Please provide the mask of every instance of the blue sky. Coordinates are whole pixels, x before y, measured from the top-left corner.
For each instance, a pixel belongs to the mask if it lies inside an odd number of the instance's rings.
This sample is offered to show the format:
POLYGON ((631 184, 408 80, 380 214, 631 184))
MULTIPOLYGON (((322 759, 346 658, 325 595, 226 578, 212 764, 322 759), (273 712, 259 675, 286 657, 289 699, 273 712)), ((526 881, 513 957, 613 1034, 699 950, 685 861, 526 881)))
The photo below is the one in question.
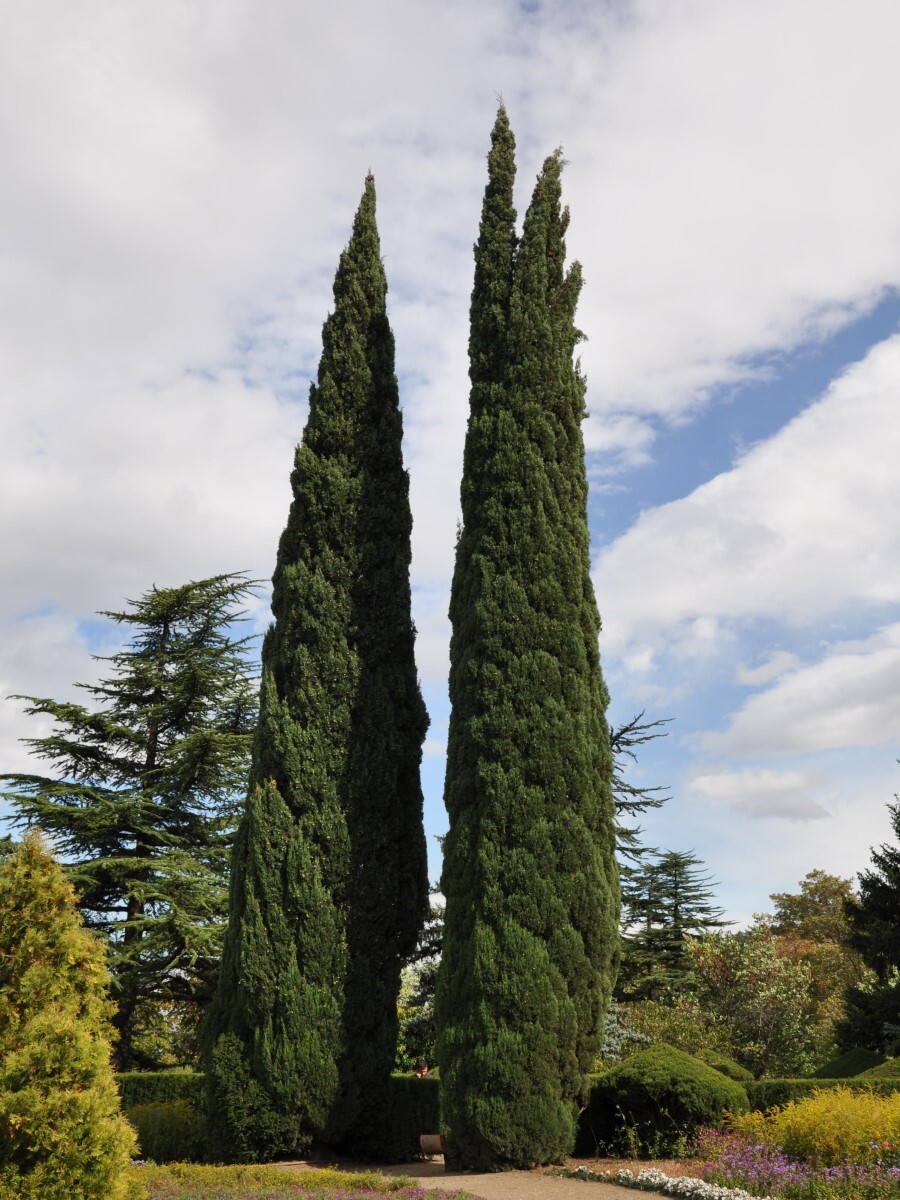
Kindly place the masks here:
MULTIPOLYGON (((441 833, 448 627, 446 617, 467 406, 466 319, 488 134, 502 93, 518 138, 520 214, 545 153, 564 145, 571 255, 583 261, 586 282, 579 313, 590 415, 586 425, 593 557, 612 719, 672 717, 668 738, 645 748, 636 777, 671 787, 672 800, 646 823, 651 844, 696 852, 720 881, 719 901, 741 922, 816 866, 851 877, 890 831, 885 807, 900 782, 900 472, 900 166, 896 130, 900 13, 890 0, 638 0, 625 3, 340 0, 326 9, 282 0, 107 5, 103 0, 39 1, 9 13, 0 52, 0 397, 1 693, 70 694, 114 635, 91 615, 147 588, 243 567, 268 578, 289 501, 288 479, 336 264, 368 169, 374 170, 403 401, 415 528, 413 574, 420 674, 433 722, 423 768, 428 832, 441 833)), ((40 731, 9 701, 0 704, 0 761, 6 770, 28 768, 20 737, 40 731)))

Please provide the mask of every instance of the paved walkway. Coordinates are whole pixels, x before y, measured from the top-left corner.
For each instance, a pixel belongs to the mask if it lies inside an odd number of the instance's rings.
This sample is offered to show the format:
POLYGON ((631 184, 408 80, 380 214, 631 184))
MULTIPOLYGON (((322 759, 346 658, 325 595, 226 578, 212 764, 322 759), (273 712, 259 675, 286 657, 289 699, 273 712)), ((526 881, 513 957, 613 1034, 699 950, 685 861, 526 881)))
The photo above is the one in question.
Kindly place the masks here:
POLYGON ((286 1169, 307 1169, 332 1165, 344 1170, 379 1170, 388 1175, 400 1175, 409 1177, 425 1188, 461 1189, 485 1200, 626 1200, 635 1200, 636 1191, 611 1184, 588 1182, 554 1176, 537 1171, 507 1171, 491 1173, 451 1172, 445 1169, 442 1156, 429 1160, 421 1160, 405 1164, 373 1166, 369 1164, 350 1163, 296 1162, 278 1164, 286 1169))

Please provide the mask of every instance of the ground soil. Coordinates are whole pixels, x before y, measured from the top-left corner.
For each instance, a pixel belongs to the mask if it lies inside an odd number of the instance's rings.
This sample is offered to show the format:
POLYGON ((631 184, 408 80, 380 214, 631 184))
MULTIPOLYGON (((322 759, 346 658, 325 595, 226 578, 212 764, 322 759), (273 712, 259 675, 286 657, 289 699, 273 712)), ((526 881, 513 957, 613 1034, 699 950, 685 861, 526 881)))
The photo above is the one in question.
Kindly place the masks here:
MULTIPOLYGON (((408 1176, 423 1188, 461 1189, 485 1200, 623 1200, 627 1197, 634 1200, 635 1192, 610 1183, 589 1183, 552 1175, 553 1168, 492 1173, 454 1172, 446 1170, 441 1155, 430 1159, 389 1166, 332 1160, 328 1163, 320 1161, 301 1161, 278 1164, 288 1170, 328 1166, 349 1170, 382 1170, 385 1174, 408 1176)), ((625 1168, 635 1172, 653 1166, 668 1175, 699 1175, 698 1160, 657 1160, 651 1161, 615 1159, 571 1159, 566 1165, 572 1169, 581 1166, 599 1174, 616 1171, 625 1168)))

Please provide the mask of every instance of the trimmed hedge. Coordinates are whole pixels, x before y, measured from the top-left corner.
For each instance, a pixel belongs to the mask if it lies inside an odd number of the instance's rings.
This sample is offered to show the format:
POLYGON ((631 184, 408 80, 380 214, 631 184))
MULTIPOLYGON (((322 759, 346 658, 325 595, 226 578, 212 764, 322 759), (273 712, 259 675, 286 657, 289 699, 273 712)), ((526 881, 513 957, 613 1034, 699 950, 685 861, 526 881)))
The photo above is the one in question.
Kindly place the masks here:
POLYGON ((591 1089, 589 1103, 581 1119, 575 1150, 576 1155, 592 1156, 600 1152, 642 1153, 657 1156, 684 1149, 684 1143, 701 1125, 718 1124, 726 1112, 745 1112, 749 1105, 744 1086, 699 1060, 662 1042, 630 1057, 598 1078, 591 1089))
POLYGON ((896 1079, 900 1080, 900 1058, 890 1058, 878 1065, 864 1071, 857 1077, 862 1080, 885 1079, 896 1079))
POLYGON ((813 1073, 813 1078, 829 1079, 842 1079, 858 1075, 884 1062, 884 1056, 872 1050, 860 1047, 856 1047, 846 1051, 832 1058, 813 1073))
MULTIPOLYGON (((187 1071, 121 1073, 117 1078, 126 1114, 138 1131, 143 1156, 162 1163, 179 1158, 188 1161, 208 1161, 207 1133, 205 1118, 205 1075, 187 1071)), ((391 1101, 377 1117, 377 1128, 358 1130, 356 1140, 372 1154, 387 1162, 405 1161, 421 1155, 419 1140, 421 1134, 435 1134, 441 1131, 440 1084, 437 1078, 394 1075, 391 1080, 391 1101)))
POLYGON ((420 1135, 441 1132, 440 1081, 432 1077, 419 1078, 406 1075, 393 1075, 391 1081, 391 1100, 378 1123, 378 1129, 360 1131, 358 1141, 366 1146, 369 1152, 386 1162, 401 1162, 421 1156, 420 1135))
POLYGON ((147 1072, 127 1072, 117 1074, 116 1079, 120 1090, 122 1109, 129 1109, 139 1105, 160 1104, 184 1100, 199 1110, 205 1108, 205 1076, 201 1073, 180 1069, 171 1071, 147 1072))
POLYGON ((160 1164, 176 1161, 200 1163, 208 1160, 206 1118, 183 1098, 175 1101, 137 1105, 125 1111, 125 1116, 137 1132, 141 1157, 160 1164))
POLYGON ((821 1079, 817 1078, 785 1079, 765 1079, 748 1082, 745 1086, 752 1110, 762 1111, 810 1096, 814 1091, 840 1086, 858 1090, 870 1089, 881 1094, 890 1094, 900 1090, 900 1079, 882 1079, 858 1076, 850 1078, 821 1079))
POLYGON ((744 1083, 754 1079, 752 1072, 721 1052, 713 1050, 704 1050, 699 1052, 694 1056, 721 1073, 732 1079, 744 1083))

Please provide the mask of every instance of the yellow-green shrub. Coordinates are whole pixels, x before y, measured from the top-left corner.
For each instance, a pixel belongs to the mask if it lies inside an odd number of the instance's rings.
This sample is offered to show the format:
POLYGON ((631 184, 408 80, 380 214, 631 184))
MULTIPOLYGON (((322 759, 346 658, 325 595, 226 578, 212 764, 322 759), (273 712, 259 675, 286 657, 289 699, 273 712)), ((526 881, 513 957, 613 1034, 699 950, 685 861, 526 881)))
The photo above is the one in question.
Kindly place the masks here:
POLYGON ((108 976, 104 946, 84 929, 76 909, 73 889, 36 834, 28 834, 20 848, 0 865, 0 1076, 0 1186, 21 1200, 126 1200, 133 1191, 126 1172, 135 1143, 134 1132, 122 1116, 110 1059, 111 1007, 107 999, 108 976))
POLYGON ((900 1093, 881 1095, 869 1090, 854 1090, 844 1086, 814 1091, 812 1096, 763 1113, 755 1112, 731 1118, 732 1127, 769 1146, 779 1145, 788 1155, 826 1166, 836 1165, 846 1160, 863 1164, 874 1161, 879 1154, 870 1143, 900 1144, 900 1093))

